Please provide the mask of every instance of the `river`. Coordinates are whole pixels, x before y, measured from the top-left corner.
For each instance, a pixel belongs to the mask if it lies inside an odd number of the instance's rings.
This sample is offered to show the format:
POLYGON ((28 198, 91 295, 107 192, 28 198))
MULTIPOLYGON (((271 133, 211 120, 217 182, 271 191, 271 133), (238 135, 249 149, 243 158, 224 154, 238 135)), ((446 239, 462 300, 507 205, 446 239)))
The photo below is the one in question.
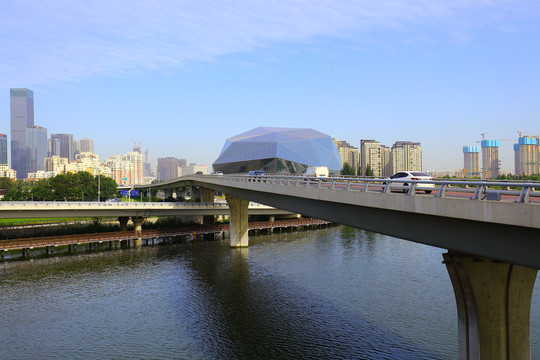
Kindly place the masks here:
MULTIPOLYGON (((340 226, 324 229, 251 236, 249 249, 229 249, 227 241, 198 242, 195 248, 192 244, 173 244, 0 263, 0 312, 2 316, 0 359, 453 359, 457 358, 457 331, 456 308, 452 287, 441 256, 443 250, 364 231, 340 226)), ((531 318, 533 358, 540 358, 539 338, 540 300, 535 288, 531 318)))

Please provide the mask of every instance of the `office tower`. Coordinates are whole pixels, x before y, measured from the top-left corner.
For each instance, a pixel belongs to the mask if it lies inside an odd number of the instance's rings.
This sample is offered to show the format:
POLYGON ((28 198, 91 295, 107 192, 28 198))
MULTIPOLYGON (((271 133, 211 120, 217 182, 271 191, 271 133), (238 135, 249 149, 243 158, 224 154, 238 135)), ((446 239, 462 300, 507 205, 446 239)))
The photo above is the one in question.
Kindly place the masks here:
POLYGON ((59 149, 57 149, 52 145, 51 145, 51 149, 55 149, 50 155, 57 155, 61 157, 68 158, 70 161, 74 159, 73 142, 73 134, 51 134, 51 144, 60 143, 59 144, 59 149), (54 152, 57 150, 60 152, 54 152))
POLYGON ((0 164, 4 165, 8 165, 8 155, 7 150, 8 152, 7 139, 7 135, 3 134, 0 134, 0 164))
POLYGON ((464 171, 465 169, 464 177, 476 177, 480 176, 480 163, 479 158, 480 148, 477 146, 463 146, 464 164, 464 171))
POLYGON ((19 178, 26 178, 27 173, 26 154, 26 128, 34 125, 34 96, 33 91, 25 88, 12 88, 10 91, 10 106, 11 128, 11 168, 16 171, 19 178))
POLYGON ((483 178, 496 178, 499 174, 500 163, 499 158, 499 140, 481 140, 482 158, 482 166, 483 178))
POLYGON ((519 138, 517 144, 514 144, 515 162, 515 175, 525 175, 527 176, 536 174, 540 174, 539 163, 538 164, 539 154, 539 141, 540 139, 536 136, 524 136, 519 138))
POLYGON ((49 138, 48 141, 48 156, 59 156, 60 152, 60 140, 58 139, 53 139, 49 138))
POLYGON ((26 171, 25 178, 29 172, 44 171, 44 160, 47 156, 47 129, 39 126, 31 126, 26 128, 26 171))
POLYGON ((85 137, 79 141, 79 151, 80 153, 87 152, 94 153, 94 140, 92 140, 88 138, 85 137))
POLYGON ((360 157, 358 148, 351 146, 348 142, 344 141, 340 141, 336 139, 332 139, 334 143, 340 154, 341 162, 342 166, 346 163, 348 163, 354 171, 356 175, 357 171, 358 172, 360 164, 360 157))
POLYGON ((133 148, 133 152, 136 152, 140 154, 142 153, 141 150, 140 143, 135 143, 133 148))
POLYGON ((421 144, 417 142, 403 141, 397 141, 392 147, 391 151, 392 161, 392 172, 395 173, 401 171, 422 171, 422 163, 421 144))
POLYGON ((162 181, 170 180, 179 177, 179 167, 187 165, 184 158, 183 165, 181 159, 173 157, 167 157, 165 158, 157 158, 157 179, 162 181))

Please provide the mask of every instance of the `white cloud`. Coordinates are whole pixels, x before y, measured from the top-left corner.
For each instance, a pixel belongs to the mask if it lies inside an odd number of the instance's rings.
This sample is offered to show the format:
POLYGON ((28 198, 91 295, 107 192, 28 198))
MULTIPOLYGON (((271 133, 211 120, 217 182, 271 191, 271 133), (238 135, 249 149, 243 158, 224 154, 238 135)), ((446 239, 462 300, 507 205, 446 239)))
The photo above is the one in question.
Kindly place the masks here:
POLYGON ((482 26, 482 22, 502 24, 524 6, 538 9, 534 2, 516 0, 512 1, 468 0, 441 1, 427 0, 345 0, 341 1, 303 0, 232 1, 228 0, 185 1, 163 0, 75 1, 71 0, 29 1, 8 0, 3 2, 0 18, 0 87, 29 86, 60 81, 71 81, 93 76, 129 73, 140 70, 173 69, 191 61, 209 61, 221 55, 248 51, 278 43, 304 41, 323 35, 330 36, 343 34, 349 31, 367 31, 374 29, 406 26, 410 24, 445 22, 461 23, 469 18, 473 19, 466 27, 482 26))

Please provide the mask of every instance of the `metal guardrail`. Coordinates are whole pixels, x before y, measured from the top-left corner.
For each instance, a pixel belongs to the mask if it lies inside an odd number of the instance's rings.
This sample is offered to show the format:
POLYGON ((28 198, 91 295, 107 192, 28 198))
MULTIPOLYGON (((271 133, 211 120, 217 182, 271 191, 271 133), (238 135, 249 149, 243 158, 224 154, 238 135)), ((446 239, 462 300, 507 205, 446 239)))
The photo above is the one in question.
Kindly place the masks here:
POLYGON ((282 176, 277 175, 269 176, 231 175, 218 176, 222 179, 238 182, 253 182, 279 185, 309 187, 354 191, 391 193, 391 183, 410 184, 406 192, 408 196, 416 195, 417 190, 426 190, 422 188, 417 189, 417 185, 434 184, 433 188, 427 190, 433 190, 433 197, 446 198, 449 191, 454 192, 471 194, 470 200, 501 200, 501 195, 514 196, 517 203, 530 203, 532 197, 540 197, 540 192, 534 188, 540 188, 540 182, 490 181, 422 180, 396 180, 385 178, 322 177, 282 176), (495 189, 496 186, 503 189, 495 189))
MULTIPOLYGON (((56 207, 60 208, 81 207, 92 208, 97 207, 101 208, 114 207, 147 208, 151 208, 190 207, 196 208, 199 207, 213 207, 228 208, 228 203, 224 202, 211 202, 207 203, 203 202, 147 202, 143 203, 137 202, 115 202, 111 203, 99 202, 65 202, 61 201, 57 202, 37 201, 2 201, 0 204, 0 211, 9 207, 56 207)), ((270 208, 269 206, 253 202, 250 202, 249 207, 263 207, 270 208)))

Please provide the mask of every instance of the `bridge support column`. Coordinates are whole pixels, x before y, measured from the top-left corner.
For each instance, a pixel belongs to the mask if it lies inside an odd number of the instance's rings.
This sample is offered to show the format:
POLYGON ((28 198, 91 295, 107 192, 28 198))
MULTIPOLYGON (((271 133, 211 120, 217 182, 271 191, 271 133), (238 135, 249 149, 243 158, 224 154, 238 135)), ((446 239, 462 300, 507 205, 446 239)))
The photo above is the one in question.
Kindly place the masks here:
POLYGON ((458 325, 459 359, 464 360, 475 359, 506 360, 531 358, 530 329, 530 310, 533 288, 537 273, 537 269, 501 262, 486 258, 450 252, 443 255, 454 289, 458 311, 458 325))
POLYGON ((118 220, 120 224, 120 230, 123 231, 127 231, 127 227, 129 219, 129 217, 118 217, 118 220))
POLYGON ((138 235, 138 240, 137 238, 134 242, 134 245, 138 247, 142 245, 141 233, 142 231, 142 225, 144 221, 144 218, 142 217, 133 217, 132 220, 134 224, 134 230, 136 235, 138 235))
MULTIPOLYGON (((213 203, 214 201, 215 194, 215 190, 210 189, 202 187, 199 188, 201 194, 202 202, 209 203, 213 203)), ((203 216, 203 225, 211 226, 214 225, 214 215, 207 215, 203 216)))
POLYGON ((226 199, 228 203, 230 216, 229 222, 230 238, 229 242, 231 247, 248 247, 248 210, 249 200, 247 200, 226 194, 226 199))

